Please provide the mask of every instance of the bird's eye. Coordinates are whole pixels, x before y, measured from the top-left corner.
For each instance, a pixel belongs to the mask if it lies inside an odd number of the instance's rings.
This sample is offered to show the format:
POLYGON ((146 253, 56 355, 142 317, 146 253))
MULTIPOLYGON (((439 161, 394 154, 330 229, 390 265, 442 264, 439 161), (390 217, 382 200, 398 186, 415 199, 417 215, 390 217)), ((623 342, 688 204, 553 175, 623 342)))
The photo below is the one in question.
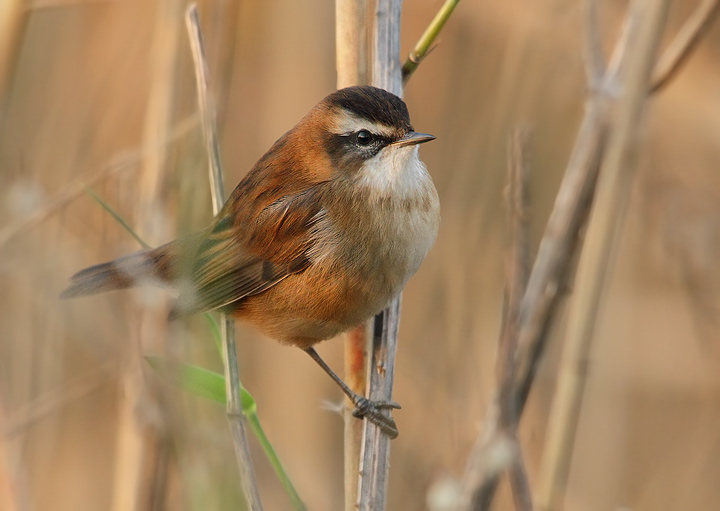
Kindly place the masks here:
POLYGON ((358 131, 356 135, 357 143, 362 146, 366 146, 370 144, 373 140, 373 135, 368 131, 363 129, 363 130, 358 131))

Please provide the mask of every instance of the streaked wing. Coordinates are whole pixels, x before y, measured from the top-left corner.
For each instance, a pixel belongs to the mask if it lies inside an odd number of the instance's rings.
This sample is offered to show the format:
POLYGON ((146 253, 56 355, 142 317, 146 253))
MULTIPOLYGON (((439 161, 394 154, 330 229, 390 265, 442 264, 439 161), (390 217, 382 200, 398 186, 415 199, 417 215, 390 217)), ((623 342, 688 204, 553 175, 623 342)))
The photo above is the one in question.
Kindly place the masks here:
POLYGON ((199 247, 189 280, 180 284, 180 294, 171 318, 220 308, 266 290, 290 275, 304 270, 309 264, 306 254, 311 244, 310 229, 320 208, 317 198, 318 185, 301 193, 282 197, 261 209, 257 215, 248 215, 244 218, 238 218, 234 215, 223 215, 213 226, 199 247))

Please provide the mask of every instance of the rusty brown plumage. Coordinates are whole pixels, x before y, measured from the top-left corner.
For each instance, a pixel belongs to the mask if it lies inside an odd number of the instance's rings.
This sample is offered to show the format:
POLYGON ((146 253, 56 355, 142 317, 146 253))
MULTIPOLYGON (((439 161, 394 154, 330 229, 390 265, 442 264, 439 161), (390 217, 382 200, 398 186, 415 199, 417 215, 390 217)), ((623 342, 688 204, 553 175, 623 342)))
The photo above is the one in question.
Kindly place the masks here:
POLYGON ((207 229, 157 248, 127 256, 78 272, 61 296, 66 298, 149 284, 171 287, 179 294, 170 317, 219 309, 251 323, 274 339, 309 350, 312 345, 354 327, 382 309, 397 294, 419 266, 435 240, 439 222, 439 202, 433 183, 418 155, 417 145, 435 137, 413 131, 405 104, 393 94, 371 87, 352 87, 330 94, 267 151, 235 189, 222 209, 207 229))

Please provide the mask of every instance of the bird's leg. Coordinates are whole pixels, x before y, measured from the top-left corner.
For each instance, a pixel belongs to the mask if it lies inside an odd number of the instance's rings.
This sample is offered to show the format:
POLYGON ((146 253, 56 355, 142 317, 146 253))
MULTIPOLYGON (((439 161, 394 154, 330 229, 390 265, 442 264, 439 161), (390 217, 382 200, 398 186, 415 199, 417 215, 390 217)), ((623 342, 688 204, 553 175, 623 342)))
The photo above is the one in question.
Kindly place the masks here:
POLYGON ((400 405, 393 401, 372 401, 354 392, 343 380, 339 378, 325 362, 321 358, 313 347, 303 349, 335 382, 348 397, 356 407, 352 414, 355 418, 366 418, 378 427, 392 439, 398 437, 398 431, 394 420, 381 412, 385 409, 401 409, 400 405))

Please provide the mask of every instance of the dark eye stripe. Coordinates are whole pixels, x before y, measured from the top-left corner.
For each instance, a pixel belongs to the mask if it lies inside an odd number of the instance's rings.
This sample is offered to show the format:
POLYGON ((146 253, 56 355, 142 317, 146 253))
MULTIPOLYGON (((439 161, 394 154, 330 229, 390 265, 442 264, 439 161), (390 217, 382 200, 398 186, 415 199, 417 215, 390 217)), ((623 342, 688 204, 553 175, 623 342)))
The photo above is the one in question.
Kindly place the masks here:
POLYGON ((393 138, 366 130, 372 135, 372 140, 366 145, 358 144, 358 133, 362 130, 340 134, 326 132, 325 139, 325 148, 329 156, 338 170, 349 170, 353 168, 359 168, 363 161, 367 160, 373 157, 386 146, 394 140, 393 138))

